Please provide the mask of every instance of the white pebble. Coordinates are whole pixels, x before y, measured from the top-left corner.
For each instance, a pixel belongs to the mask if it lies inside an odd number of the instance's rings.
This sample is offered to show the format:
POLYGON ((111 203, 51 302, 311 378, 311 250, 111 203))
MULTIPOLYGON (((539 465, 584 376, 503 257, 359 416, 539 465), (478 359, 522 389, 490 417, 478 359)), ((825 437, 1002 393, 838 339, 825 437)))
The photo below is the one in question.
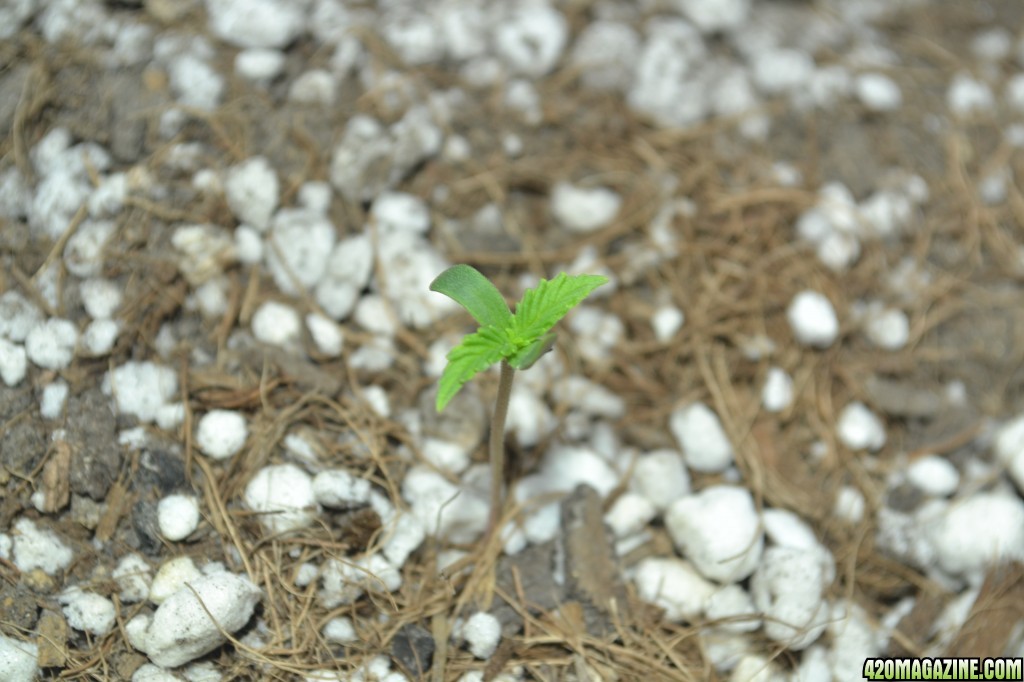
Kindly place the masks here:
POLYGON ((756 606, 764 615, 764 633, 771 639, 787 646, 790 650, 798 651, 807 647, 820 637, 826 626, 828 615, 827 605, 822 596, 830 581, 827 570, 818 552, 784 547, 771 547, 766 550, 761 561, 750 582, 750 589, 756 606))
POLYGON ((269 225, 271 217, 277 207, 279 195, 279 182, 276 174, 266 158, 259 155, 232 167, 228 170, 224 188, 226 200, 231 211, 240 221, 261 230, 266 229, 269 225))
POLYGON ((220 102, 225 85, 224 77, 205 59, 195 54, 180 54, 173 57, 167 66, 168 82, 171 90, 179 103, 185 106, 208 111, 214 110, 220 102))
POLYGON ((552 387, 551 392, 556 404, 567 404, 587 415, 615 419, 622 417, 625 410, 625 405, 622 398, 605 387, 579 375, 571 375, 557 380, 552 387))
POLYGON ((241 450, 248 435, 248 429, 245 417, 240 413, 232 411, 217 409, 205 414, 199 421, 196 434, 196 445, 204 454, 216 460, 221 460, 229 458, 241 450))
POLYGON ((284 53, 278 50, 257 48, 251 48, 239 52, 236 56, 234 62, 234 68, 236 73, 243 78, 259 84, 266 85, 283 71, 286 59, 284 53))
POLYGON ((341 240, 334 248, 329 257, 325 275, 315 289, 315 297, 317 302, 328 316, 336 320, 341 320, 350 314, 359 298, 359 294, 369 281, 374 265, 374 252, 368 235, 362 234, 341 240))
POLYGON ((335 228, 326 216, 310 209, 281 209, 275 216, 265 250, 267 267, 280 291, 289 295, 298 295, 301 290, 316 286, 324 277, 336 240, 335 228))
POLYGON ((972 585, 980 584, 988 567, 1000 561, 1024 559, 1024 503, 1019 497, 992 492, 985 492, 950 504, 944 513, 928 530, 936 549, 938 566, 949 574, 965 577, 972 585))
POLYGON ((289 100, 302 104, 328 106, 334 104, 337 94, 337 85, 334 74, 324 69, 313 69, 299 75, 292 83, 288 93, 289 100))
POLYGON ((470 651, 476 658, 485 660, 490 658, 496 649, 501 637, 501 625, 497 618, 487 612, 478 612, 466 620, 461 630, 463 636, 469 645, 470 651))
POLYGON ((178 389, 178 378, 172 369, 151 363, 137 363, 130 361, 108 373, 103 379, 102 390, 107 395, 113 395, 118 411, 125 415, 134 415, 142 423, 153 422, 157 417, 157 413, 174 395, 178 389))
POLYGON ((244 498, 248 508, 261 513, 260 519, 270 532, 279 533, 300 529, 309 526, 316 517, 316 501, 311 477, 304 471, 291 463, 264 467, 257 472, 246 487, 244 498))
POLYGON ((905 312, 895 308, 882 308, 880 309, 869 309, 867 319, 864 324, 865 334, 874 345, 885 350, 895 351, 904 347, 909 340, 910 324, 905 312))
POLYGON ((209 29, 214 35, 235 46, 246 48, 284 48, 303 31, 306 24, 304 5, 292 3, 285 0, 207 0, 205 6, 209 29))
POLYGON ((51 531, 38 528, 34 522, 24 517, 15 522, 11 555, 14 564, 23 574, 38 568, 48 575, 54 575, 71 564, 74 552, 56 534, 51 531))
POLYGON ((192 534, 198 526, 200 519, 200 512, 198 502, 194 496, 177 494, 171 494, 160 500, 157 511, 160 530, 163 537, 173 542, 183 540, 192 534))
POLYGON ((42 314, 40 310, 17 291, 9 290, 0 296, 0 338, 4 338, 17 343, 23 342, 31 330, 42 321, 42 314))
POLYGON ((631 108, 651 117, 660 125, 680 127, 691 125, 707 116, 709 105, 707 88, 692 78, 692 74, 704 59, 707 51, 699 32, 687 21, 680 19, 659 17, 651 20, 647 27, 647 38, 641 50, 627 96, 631 108))
POLYGON ((148 600, 155 604, 161 604, 186 584, 200 577, 202 573, 191 558, 187 556, 178 556, 163 563, 150 583, 148 600))
POLYGON ((717 414, 701 402, 675 409, 670 416, 669 423, 670 430, 678 442, 687 465, 693 470, 706 473, 721 472, 728 468, 733 462, 733 451, 732 446, 722 427, 717 414))
POLYGON ((94 319, 102 319, 111 318, 121 304, 122 300, 122 292, 120 287, 115 283, 109 280, 97 278, 90 278, 81 283, 80 292, 86 312, 94 319))
POLYGON ((377 335, 390 338, 395 335, 397 327, 393 314, 391 306, 385 297, 378 294, 367 294, 359 299, 353 314, 353 320, 364 329, 377 335))
POLYGON ((843 445, 852 450, 867 450, 874 452, 882 448, 886 441, 886 431, 883 423, 875 414, 862 403, 858 401, 854 401, 843 408, 837 421, 837 434, 840 441, 843 445))
POLYGON ((123 556, 111 574, 117 585, 120 600, 125 603, 137 603, 147 599, 150 591, 150 585, 152 578, 150 567, 141 555, 133 553, 123 556))
POLYGON ((606 90, 624 90, 629 86, 632 75, 631 67, 635 64, 639 56, 640 40, 636 30, 628 24, 598 19, 587 24, 576 39, 571 55, 571 62, 580 70, 580 77, 584 85, 591 88, 606 90))
POLYGON ((792 402, 794 395, 793 380, 786 371, 778 367, 771 367, 768 371, 762 393, 762 404, 767 411, 775 413, 784 411, 792 402))
POLYGON ((561 13, 550 6, 546 0, 539 0, 532 2, 509 5, 505 14, 496 24, 493 47, 496 53, 513 72, 532 77, 542 77, 555 66, 564 48, 568 35, 568 23, 561 13))
POLYGON ((129 642, 136 648, 147 654, 153 663, 168 668, 180 666, 218 647, 225 641, 224 632, 235 633, 247 623, 261 597, 261 591, 246 578, 222 571, 197 578, 168 598, 151 616, 141 615, 131 620, 126 626, 129 642))
POLYGON ((707 600, 705 614, 708 619, 713 621, 718 620, 723 621, 715 626, 729 632, 751 632, 758 629, 761 625, 761 620, 758 616, 752 599, 746 590, 736 584, 729 584, 715 591, 707 600))
POLYGON ((301 319, 297 311, 290 306, 274 301, 267 301, 260 306, 254 314, 251 321, 253 333, 256 339, 265 343, 282 347, 287 347, 298 342, 302 334, 301 319))
POLYGON ((752 68, 752 78, 756 86, 765 94, 772 95, 795 92, 805 87, 814 73, 815 65, 813 58, 804 51, 786 48, 775 48, 760 52, 754 56, 752 68))
POLYGON ((337 357, 341 354, 344 338, 341 328, 331 319, 318 313, 309 313, 305 319, 307 328, 319 352, 328 357, 337 357))
POLYGON ((251 226, 242 224, 236 227, 234 234, 234 244, 236 257, 239 262, 248 265, 254 265, 260 263, 264 257, 264 244, 262 238, 257 230, 251 226))
POLYGON ((654 313, 652 317, 651 322, 656 338, 659 342, 666 343, 672 339, 685 322, 685 317, 684 312, 672 305, 666 305, 658 308, 654 313))
POLYGON ((550 491, 572 492, 578 485, 585 484, 594 488, 602 497, 610 493, 619 484, 619 476, 602 457, 588 448, 563 445, 552 447, 546 453, 539 473, 550 491))
POLYGON ((627 492, 620 496, 604 516, 604 521, 611 529, 616 538, 622 538, 636 533, 643 529, 655 517, 657 510, 647 498, 635 493, 627 492))
POLYGON ((957 73, 947 91, 946 98, 948 107, 956 116, 964 118, 979 114, 993 113, 995 108, 995 98, 988 85, 973 78, 965 73, 957 73))
POLYGON ((30 331, 25 341, 25 349, 29 360, 39 367, 46 369, 65 369, 70 363, 74 356, 74 350, 78 340, 78 331, 74 324, 68 320, 57 318, 52 318, 39 324, 30 331))
POLYGON ((110 319, 97 319, 88 324, 79 341, 79 345, 86 356, 93 357, 99 357, 109 354, 115 345, 120 329, 120 325, 118 321, 110 319))
POLYGON ((930 455, 919 458, 907 468, 907 477, 909 482, 925 493, 937 497, 945 497, 953 494, 959 486, 960 480, 959 472, 948 460, 936 455, 930 455))
POLYGON ((864 496, 858 489, 848 485, 843 487, 838 491, 834 506, 834 512, 836 516, 850 523, 858 523, 863 519, 866 503, 864 496))
POLYGON ((313 480, 313 491, 317 502, 326 507, 334 509, 345 509, 366 504, 369 500, 371 488, 369 481, 354 476, 346 470, 340 469, 331 469, 317 473, 313 480))
POLYGON ((103 268, 103 255, 107 242, 116 230, 115 223, 108 221, 99 221, 85 220, 69 239, 64 250, 64 259, 67 270, 76 276, 84 278, 97 276, 103 268))
POLYGON ((676 450, 662 449, 641 455, 634 468, 630 487, 648 499, 659 512, 665 511, 674 501, 690 493, 690 478, 683 464, 682 456, 676 450))
POLYGON ((678 623, 695 620, 703 611, 708 600, 717 588, 702 576, 687 562, 674 557, 665 558, 651 557, 643 560, 637 565, 634 578, 639 596, 645 601, 660 607, 665 610, 665 618, 671 622, 678 623))
POLYGON ((0 671, 8 682, 34 682, 38 679, 39 669, 37 664, 38 654, 38 647, 35 643, 15 639, 0 633, 0 671))
POLYGON ((387 539, 383 547, 382 552, 388 561, 398 569, 402 567, 411 553, 420 547, 426 538, 426 529, 420 519, 415 514, 402 512, 389 522, 387 539))
MULTIPOLYGON (((47 385, 43 390, 40 402, 40 413, 43 418, 51 420, 61 418, 69 391, 69 386, 64 380, 57 380, 47 385)), ((0 348, 4 342, 0 339, 0 348)), ((0 369, 0 374, 2 374, 2 369, 0 369)))
POLYGON ((738 28, 743 25, 749 14, 752 0, 718 0, 711 2, 704 0, 675 0, 675 6, 704 33, 726 32, 738 28))
POLYGON ((297 197, 300 205, 304 208, 326 216, 330 208, 332 197, 332 191, 329 183, 320 181, 307 181, 300 186, 297 197))
POLYGON ((325 639, 329 642, 345 644, 349 644, 358 641, 357 635, 352 620, 344 616, 330 619, 324 626, 322 632, 325 639))
POLYGON ((0 338, 0 377, 6 386, 11 387, 15 386, 23 380, 27 372, 27 355, 23 346, 0 338))
POLYGON ((76 630, 89 633, 99 637, 106 635, 112 628, 116 620, 115 606, 111 600, 96 593, 83 591, 76 585, 65 590, 57 599, 63 606, 62 611, 69 625, 76 630))
POLYGON ((877 73, 867 73, 857 76, 855 82, 855 91, 862 104, 871 111, 895 111, 902 105, 902 94, 898 85, 890 77, 877 73))
POLYGON ((839 323, 831 303, 825 296, 815 291, 806 290, 795 295, 787 310, 787 318, 796 338, 800 343, 818 348, 827 348, 835 341, 839 333, 839 323))
POLYGON ((707 578, 721 582, 736 582, 749 576, 758 565, 764 545, 761 523, 750 492, 737 486, 717 485, 705 489, 699 493, 682 498, 671 505, 665 515, 665 526, 680 552, 693 562, 694 566, 707 578))
POLYGON ((588 188, 580 187, 564 182, 558 182, 551 192, 551 210, 556 220, 569 231, 580 233, 587 233, 595 231, 609 224, 619 211, 622 203, 621 197, 615 192, 604 187, 588 188))

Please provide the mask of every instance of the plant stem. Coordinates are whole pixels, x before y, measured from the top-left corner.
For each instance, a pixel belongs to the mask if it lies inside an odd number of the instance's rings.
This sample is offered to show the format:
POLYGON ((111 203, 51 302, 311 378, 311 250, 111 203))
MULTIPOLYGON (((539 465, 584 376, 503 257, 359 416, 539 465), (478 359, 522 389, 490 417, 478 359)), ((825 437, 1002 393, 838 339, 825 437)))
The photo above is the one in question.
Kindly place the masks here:
POLYGON ((505 454, 504 443, 504 430, 515 369, 505 360, 501 360, 501 366, 499 387, 492 419, 489 443, 489 455, 491 470, 491 497, 489 518, 486 536, 489 540, 496 530, 503 511, 504 501, 503 489, 504 485, 505 454))

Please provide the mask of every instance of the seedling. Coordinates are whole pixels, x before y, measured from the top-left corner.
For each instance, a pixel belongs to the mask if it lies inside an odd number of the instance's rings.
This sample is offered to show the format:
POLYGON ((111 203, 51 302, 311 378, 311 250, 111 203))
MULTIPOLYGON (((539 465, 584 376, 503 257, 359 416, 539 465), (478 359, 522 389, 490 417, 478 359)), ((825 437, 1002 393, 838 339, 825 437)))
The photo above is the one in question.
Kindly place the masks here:
POLYGON ((606 277, 595 275, 568 275, 563 272, 550 281, 542 279, 537 287, 526 291, 513 314, 498 289, 483 275, 471 266, 460 264, 446 269, 430 284, 430 289, 448 296, 465 308, 481 326, 476 332, 467 336, 447 356, 448 362, 440 379, 435 409, 440 413, 468 380, 497 362, 501 363, 498 393, 492 419, 489 443, 489 455, 492 477, 488 537, 496 528, 503 506, 504 428, 515 369, 526 370, 553 347, 557 335, 550 329, 595 289, 608 281, 606 277))

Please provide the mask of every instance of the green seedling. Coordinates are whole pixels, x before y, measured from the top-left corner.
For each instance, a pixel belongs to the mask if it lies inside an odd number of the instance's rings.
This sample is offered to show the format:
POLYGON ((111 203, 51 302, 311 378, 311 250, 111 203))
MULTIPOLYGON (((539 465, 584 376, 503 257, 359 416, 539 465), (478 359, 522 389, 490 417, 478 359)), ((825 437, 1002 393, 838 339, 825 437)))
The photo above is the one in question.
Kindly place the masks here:
POLYGON ((606 277, 595 275, 568 275, 563 272, 550 281, 542 279, 537 287, 526 291, 513 314, 498 289, 483 275, 471 266, 460 264, 446 269, 430 284, 430 289, 448 296, 465 308, 481 326, 476 332, 467 336, 447 356, 448 362, 440 379, 435 409, 440 413, 468 380, 500 360, 501 366, 498 393, 492 419, 489 443, 489 453, 492 475, 490 516, 488 526, 488 538, 495 529, 503 508, 504 428, 515 369, 526 370, 553 347, 557 335, 550 329, 594 290, 608 281, 606 277))

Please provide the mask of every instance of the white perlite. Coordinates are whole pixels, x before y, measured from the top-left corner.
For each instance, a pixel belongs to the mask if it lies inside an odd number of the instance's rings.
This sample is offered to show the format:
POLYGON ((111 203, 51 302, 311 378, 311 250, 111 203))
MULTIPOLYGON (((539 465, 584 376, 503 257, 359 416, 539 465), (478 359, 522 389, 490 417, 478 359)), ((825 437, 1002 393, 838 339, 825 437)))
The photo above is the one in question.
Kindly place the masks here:
POLYGON ((248 434, 248 430, 245 417, 240 413, 228 410, 212 410, 199 420, 196 436, 196 444, 202 453, 216 460, 227 459, 242 449, 248 434))
POLYGON ((855 81, 855 91, 859 99, 870 111, 896 111, 902 104, 902 94, 898 85, 890 77, 877 73, 866 73, 858 76, 855 81))
POLYGON ((287 0, 207 0, 205 4, 209 27, 213 34, 232 45, 245 48, 284 48, 305 29, 305 3, 291 3, 287 0))
POLYGON ((639 596, 645 601, 665 609, 665 618, 676 623, 695 620, 703 611, 708 600, 715 591, 715 586, 703 577, 687 562, 674 557, 665 558, 653 557, 642 560, 636 567, 634 578, 639 596))
POLYGON ((593 232, 607 225, 615 216, 621 207, 622 199, 617 193, 604 187, 590 188, 578 187, 565 182, 559 182, 554 187, 551 197, 551 210, 556 220, 569 231, 580 233, 593 232))
POLYGON ((26 376, 28 363, 26 351, 20 344, 12 343, 0 337, 0 378, 9 388, 18 385, 26 376))
POLYGON ((765 383, 762 392, 762 404, 767 411, 775 413, 784 411, 793 401, 793 380, 786 371, 778 367, 772 367, 768 370, 765 383))
POLYGON ((258 471, 247 486, 245 492, 245 502, 250 509, 263 513, 259 519, 272 533, 280 533, 303 528, 311 524, 316 516, 316 501, 312 480, 306 472, 293 464, 270 465, 258 471))
POLYGON ((265 251, 265 256, 267 267, 280 291, 289 295, 298 295, 302 290, 316 286, 325 275, 331 253, 336 241, 335 227, 325 216, 316 211, 305 209, 282 209, 274 216, 265 251))
POLYGON ((46 369, 64 369, 69 365, 74 356, 75 347, 78 340, 78 331, 74 324, 68 320, 57 318, 52 318, 35 326, 29 333, 25 341, 25 349, 29 360, 39 367, 46 369))
POLYGON ((185 539, 195 531, 200 521, 200 512, 198 502, 194 496, 176 494, 172 494, 160 500, 157 511, 160 530, 164 538, 171 541, 179 541, 185 539))
POLYGON ((463 624, 461 631, 469 646, 470 652, 478 659, 489 659, 496 649, 501 637, 501 625, 497 618, 487 612, 478 612, 472 616, 463 624))
POLYGON ((966 578, 973 585, 980 585, 988 567, 1000 560, 1024 560, 1024 503, 1019 497, 998 493, 980 493, 965 500, 951 503, 935 522, 925 525, 936 551, 937 564, 945 573, 966 578))
POLYGON ((881 420, 862 403, 858 401, 854 401, 846 406, 840 413, 837 423, 837 435, 842 444, 852 450, 866 449, 874 452, 882 448, 886 441, 886 435, 885 428, 881 420))
POLYGON ((631 488, 648 499, 659 512, 665 511, 674 501, 690 493, 690 478, 684 466, 681 454, 675 450, 663 449, 641 455, 636 463, 630 483, 631 488))
POLYGON ((911 464, 907 469, 907 480, 921 491, 929 495, 940 497, 952 495, 958 487, 960 482, 960 475, 956 468, 947 460, 936 455, 928 455, 921 458, 911 464))
POLYGON ((40 672, 37 664, 38 654, 38 648, 36 644, 14 639, 0 633, 0 677, 8 682, 34 682, 40 672))
POLYGON ((827 348, 835 341, 839 334, 839 323, 831 303, 823 294, 813 291, 807 290, 796 294, 787 310, 787 318, 797 340, 802 344, 818 348, 827 348))
POLYGON ((221 645, 225 640, 222 630, 233 634, 248 622, 261 595, 261 591, 246 578, 222 571, 198 578, 180 589, 167 599, 152 616, 140 615, 130 621, 125 628, 131 645, 146 653, 153 662, 164 667, 176 667, 195 659, 221 645))
POLYGON ((813 643, 824 631, 828 618, 828 610, 822 596, 832 579, 819 552, 787 547, 771 547, 765 551, 759 566, 751 579, 750 589, 756 606, 765 615, 764 631, 767 636, 795 651, 803 649, 813 643))
POLYGON ((149 362, 129 362, 109 372, 105 377, 102 387, 104 393, 113 397, 116 409, 121 413, 136 416, 140 422, 147 423, 155 421, 159 410, 177 393, 177 377, 174 370, 149 362))
POLYGON ((669 427, 680 446, 687 465, 696 471, 707 473, 722 472, 733 463, 733 448, 722 427, 717 415, 703 403, 698 402, 676 409, 670 416, 669 427))
POLYGON ((665 525, 681 554, 693 562, 694 566, 707 578, 721 582, 736 582, 749 576, 757 566, 764 546, 764 541, 759 518, 749 491, 740 487, 720 485, 707 488, 697 494, 684 497, 671 505, 665 515, 665 525))
POLYGON ((871 305, 866 312, 867 318, 864 323, 864 331, 869 340, 876 346, 885 350, 895 351, 903 348, 909 340, 910 328, 909 320, 904 312, 895 308, 884 307, 879 305, 871 305))
POLYGON ((12 559, 15 565, 21 572, 26 573, 35 569, 40 569, 48 575, 53 575, 72 564, 73 551, 52 531, 39 529, 33 521, 22 517, 14 525, 12 559))
POLYGON ((251 321, 253 334, 256 339, 265 343, 286 348, 292 345, 297 344, 301 337, 302 329, 301 319, 297 311, 290 306, 276 301, 265 301, 254 314, 251 321))
POLYGON ((100 637, 106 635, 112 628, 116 619, 115 607, 112 601, 96 593, 83 591, 76 585, 65 590, 57 599, 63 606, 63 612, 68 624, 73 628, 100 637))
POLYGON ((225 197, 229 207, 240 222, 246 223, 261 231, 269 226, 270 219, 278 204, 279 186, 277 175, 265 157, 258 156, 249 159, 229 169, 224 185, 225 197))

